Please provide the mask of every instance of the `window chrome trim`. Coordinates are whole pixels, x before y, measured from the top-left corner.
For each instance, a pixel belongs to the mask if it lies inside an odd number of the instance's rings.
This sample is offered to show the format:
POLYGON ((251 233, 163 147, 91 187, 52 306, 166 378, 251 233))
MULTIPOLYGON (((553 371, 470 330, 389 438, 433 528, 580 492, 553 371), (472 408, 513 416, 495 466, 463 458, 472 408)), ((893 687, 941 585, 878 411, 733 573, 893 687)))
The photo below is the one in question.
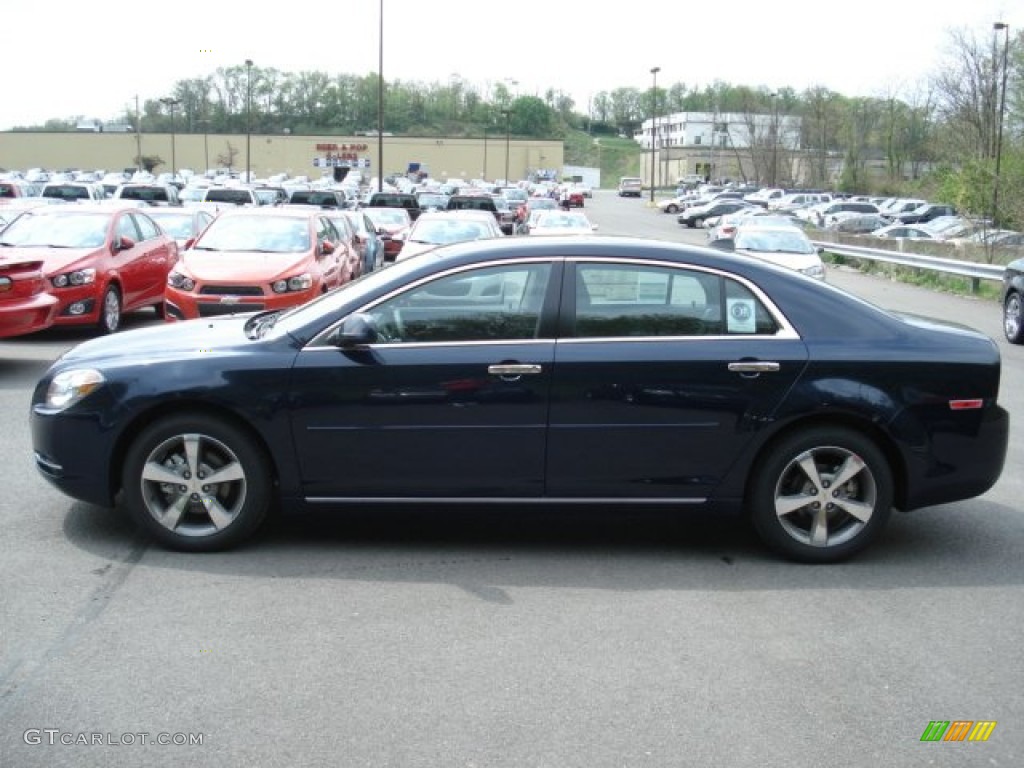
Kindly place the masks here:
POLYGON ((662 498, 630 497, 427 497, 363 497, 359 496, 329 497, 307 497, 303 498, 309 504, 365 504, 369 503, 400 504, 441 503, 454 504, 565 505, 604 504, 641 505, 657 506, 682 504, 687 505, 707 504, 707 497, 668 497, 662 498))
POLYGON ((671 341, 675 342, 728 341, 760 339, 764 341, 785 340, 802 340, 800 335, 777 305, 755 284, 741 275, 721 269, 685 262, 668 261, 655 258, 622 259, 618 257, 600 256, 533 256, 517 259, 496 259, 452 267, 404 285, 354 310, 326 328, 304 345, 301 351, 337 350, 336 346, 326 343, 326 338, 338 328, 352 314, 367 312, 398 295, 432 281, 468 271, 498 266, 527 266, 535 264, 550 264, 553 268, 558 262, 570 263, 576 268, 581 264, 606 264, 626 267, 637 266, 650 266, 669 269, 695 271, 738 282, 750 291, 764 306, 779 325, 779 330, 773 335, 753 334, 734 334, 663 336, 640 337, 632 336, 590 337, 585 338, 565 337, 462 341, 452 342, 402 342, 366 345, 366 349, 388 348, 392 349, 464 346, 526 344, 634 342, 643 343, 671 341))

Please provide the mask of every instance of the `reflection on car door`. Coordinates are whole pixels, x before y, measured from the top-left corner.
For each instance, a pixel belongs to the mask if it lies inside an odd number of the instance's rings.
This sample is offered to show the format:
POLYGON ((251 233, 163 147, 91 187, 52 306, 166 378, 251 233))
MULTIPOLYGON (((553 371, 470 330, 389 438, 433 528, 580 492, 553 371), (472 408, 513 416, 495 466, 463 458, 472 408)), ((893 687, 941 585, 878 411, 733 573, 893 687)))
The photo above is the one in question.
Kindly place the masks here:
POLYGON ((807 351, 795 334, 781 329, 756 295, 741 283, 713 272, 666 266, 642 266, 595 262, 567 266, 554 374, 548 451, 547 488, 548 496, 701 500, 712 493, 752 436, 760 420, 769 417, 806 363, 807 351))
POLYGON ((364 349, 344 351, 335 347, 311 345, 299 355, 294 372, 294 392, 314 393, 293 405, 293 432, 307 499, 361 498, 527 497, 543 494, 548 403, 555 340, 541 324, 558 298, 559 267, 535 261, 528 263, 478 267, 435 277, 363 310, 380 331, 380 341, 364 349))

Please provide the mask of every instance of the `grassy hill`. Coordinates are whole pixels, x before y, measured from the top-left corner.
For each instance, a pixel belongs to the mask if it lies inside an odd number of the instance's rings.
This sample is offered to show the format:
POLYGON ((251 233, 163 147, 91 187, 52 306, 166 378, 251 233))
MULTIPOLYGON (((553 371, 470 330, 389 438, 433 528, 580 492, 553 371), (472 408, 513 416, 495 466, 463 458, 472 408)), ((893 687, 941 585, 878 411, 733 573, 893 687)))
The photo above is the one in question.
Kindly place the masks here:
POLYGON ((615 188, 621 176, 639 176, 642 167, 640 147, 634 140, 610 135, 594 136, 582 131, 568 130, 564 139, 564 158, 566 164, 590 167, 601 167, 602 188, 615 188))

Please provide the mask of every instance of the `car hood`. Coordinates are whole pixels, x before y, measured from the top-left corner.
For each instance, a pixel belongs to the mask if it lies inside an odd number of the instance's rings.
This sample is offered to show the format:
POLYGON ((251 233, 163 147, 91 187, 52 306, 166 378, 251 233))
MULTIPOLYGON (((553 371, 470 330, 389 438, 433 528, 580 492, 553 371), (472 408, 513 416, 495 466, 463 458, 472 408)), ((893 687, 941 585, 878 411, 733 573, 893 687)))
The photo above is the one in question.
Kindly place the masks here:
POLYGON ((63 271, 68 266, 73 265, 102 250, 102 248, 60 248, 38 247, 12 247, 0 249, 0 261, 6 262, 17 261, 43 261, 43 272, 48 275, 63 271))
POLYGON ((107 367, 121 360, 134 367, 143 362, 188 358, 222 352, 232 347, 246 346, 254 343, 246 337, 244 326, 251 315, 247 314, 193 320, 131 330, 83 342, 64 354, 57 362, 61 368, 86 366, 101 359, 107 367))
POLYGON ((223 255, 216 252, 186 251, 178 266, 180 272, 182 267, 193 277, 203 281, 271 280, 292 274, 308 265, 309 257, 308 253, 284 253, 232 252, 228 255, 223 255))

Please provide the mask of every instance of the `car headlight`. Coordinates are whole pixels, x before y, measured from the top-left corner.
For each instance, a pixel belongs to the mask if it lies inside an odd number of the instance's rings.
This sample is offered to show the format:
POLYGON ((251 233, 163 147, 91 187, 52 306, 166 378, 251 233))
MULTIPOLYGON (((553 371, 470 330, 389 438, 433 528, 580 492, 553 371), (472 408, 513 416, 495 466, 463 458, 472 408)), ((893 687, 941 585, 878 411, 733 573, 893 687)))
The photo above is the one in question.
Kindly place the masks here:
POLYGON ((90 284, 95 281, 96 274, 96 270, 92 268, 87 268, 57 275, 50 279, 55 288, 61 288, 71 286, 78 286, 90 284))
POLYGON ((187 291, 192 291, 195 287, 195 281, 181 273, 176 271, 172 271, 168 275, 167 281, 168 285, 176 289, 187 291))
POLYGON ((80 401, 97 389, 105 382, 105 377, 96 369, 74 369, 59 373, 51 382, 46 393, 46 403, 47 407, 60 410, 71 406, 80 401))
POLYGON ((819 264, 799 270, 804 274, 817 278, 823 278, 825 274, 825 270, 823 265, 819 264))
POLYGON ((272 285, 272 290, 276 293, 294 292, 307 290, 311 288, 313 284, 313 278, 309 273, 304 274, 285 279, 275 281, 272 285))

